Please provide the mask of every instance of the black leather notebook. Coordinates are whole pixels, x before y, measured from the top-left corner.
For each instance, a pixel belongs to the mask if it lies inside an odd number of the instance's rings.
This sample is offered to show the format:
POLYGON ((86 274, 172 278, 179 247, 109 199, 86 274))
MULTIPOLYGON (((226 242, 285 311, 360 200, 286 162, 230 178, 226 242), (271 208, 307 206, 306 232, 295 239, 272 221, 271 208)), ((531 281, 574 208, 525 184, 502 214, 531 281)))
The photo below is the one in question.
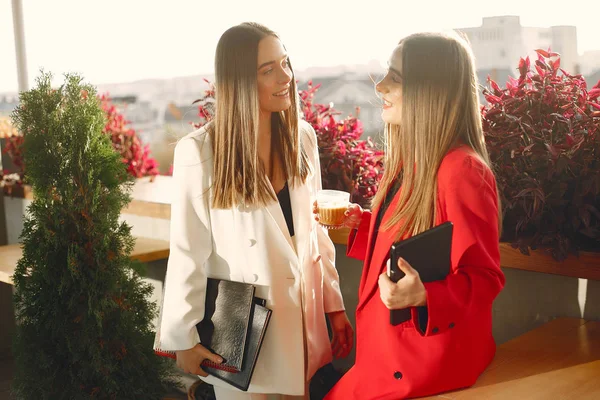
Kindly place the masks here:
POLYGON ((255 289, 253 285, 238 282, 208 278, 207 283, 204 320, 197 324, 197 330, 200 337, 200 343, 212 352, 221 356, 225 361, 221 364, 215 364, 207 360, 203 361, 202 366, 217 368, 235 372, 241 371, 243 366, 244 350, 254 306, 253 302, 255 289))
POLYGON ((244 360, 241 372, 230 372, 209 367, 204 368, 206 372, 243 391, 247 391, 253 374, 271 315, 272 311, 261 305, 265 303, 263 299, 255 298, 255 302, 252 319, 252 323, 246 343, 244 355, 244 360))
MULTIPOLYGON (((451 250, 453 227, 452 222, 447 222, 405 240, 396 243, 391 246, 390 253, 390 261, 388 275, 393 282, 398 282, 405 274, 398 268, 398 259, 402 258, 408 262, 413 268, 419 272, 420 279, 425 283, 445 279, 450 272, 451 262, 451 250)), ((411 319, 411 311, 409 307, 408 309, 390 310, 390 324, 397 325, 411 319)))
MULTIPOLYGON (((208 278, 207 284, 204 319, 196 326, 202 345, 223 358, 225 363, 218 364, 205 360, 201 365, 206 372, 246 392, 249 386, 272 312, 266 306, 266 300, 254 296, 255 288, 252 284, 208 278)), ((158 355, 175 359, 177 354, 173 351, 160 349, 160 330, 155 337, 154 351, 158 355)), ((159 319, 162 319, 162 309, 159 319)))

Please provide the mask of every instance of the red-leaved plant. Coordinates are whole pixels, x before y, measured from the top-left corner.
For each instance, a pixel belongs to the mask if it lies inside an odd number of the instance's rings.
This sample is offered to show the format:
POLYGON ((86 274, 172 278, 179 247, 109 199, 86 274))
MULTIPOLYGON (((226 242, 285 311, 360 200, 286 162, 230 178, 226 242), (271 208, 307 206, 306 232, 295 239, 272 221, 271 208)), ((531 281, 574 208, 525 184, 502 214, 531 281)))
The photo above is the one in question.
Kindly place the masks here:
MULTIPOLYGON (((351 194, 351 200, 359 204, 363 207, 370 207, 370 202, 377 190, 379 182, 383 173, 383 151, 376 148, 370 137, 366 140, 360 139, 363 132, 362 122, 357 117, 349 116, 344 119, 337 119, 340 113, 330 105, 317 104, 313 102, 314 96, 320 85, 313 86, 312 81, 308 81, 308 89, 299 91, 303 118, 310 123, 316 132, 320 154, 321 172, 323 188, 347 191, 351 194)), ((215 91, 214 87, 210 82, 205 80, 209 85, 203 96, 193 103, 198 103, 200 122, 192 124, 196 129, 211 121, 214 114, 214 101, 215 91)))
MULTIPOLYGON (((121 154, 123 163, 125 164, 129 174, 137 178, 148 176, 153 177, 159 174, 158 165, 157 161, 150 156, 149 146, 142 144, 134 129, 129 126, 129 121, 126 120, 123 114, 118 111, 116 107, 111 101, 109 95, 102 95, 99 99, 102 108, 106 115, 106 123, 103 132, 110 135, 114 149, 121 154)), ((16 182, 19 184, 26 180, 25 173, 23 169, 23 157, 21 151, 21 146, 23 142, 23 137, 19 134, 6 139, 6 146, 3 152, 10 156, 15 166, 19 170, 15 173, 21 178, 16 182)), ((87 96, 87 93, 82 93, 82 96, 87 96)))
POLYGON ((370 137, 365 140, 359 138, 363 133, 363 123, 358 119, 359 111, 357 107, 357 116, 349 116, 343 119, 336 118, 340 113, 330 105, 316 104, 313 101, 315 93, 319 89, 320 84, 314 86, 309 80, 307 89, 299 92, 301 100, 304 119, 311 124, 317 135, 320 158, 323 187, 327 189, 343 190, 351 193, 351 200, 366 208, 370 208, 370 202, 377 191, 380 180, 383 174, 383 162, 384 154, 382 150, 377 148, 370 137))
POLYGON ((504 212, 504 240, 511 242, 525 254, 538 247, 547 249, 557 261, 565 259, 569 253, 600 248, 600 106, 600 82, 589 91, 581 74, 573 76, 560 68, 560 55, 549 51, 537 50, 538 58, 532 67, 529 58, 519 60, 519 79, 509 78, 505 88, 500 88, 497 83, 488 78, 489 87, 483 89, 488 104, 482 107, 482 120, 488 149, 496 174, 504 212))
POLYGON ((111 101, 108 95, 102 95, 100 99, 102 107, 107 117, 107 121, 103 132, 110 135, 114 149, 121 154, 123 163, 127 166, 127 170, 129 174, 137 178, 148 176, 154 177, 159 174, 158 165, 157 161, 150 156, 150 150, 148 145, 143 145, 136 133, 129 125, 123 114, 118 111, 116 107, 111 101))
POLYGON ((23 137, 19 134, 12 135, 14 136, 5 137, 5 145, 2 151, 2 153, 11 158, 12 164, 7 170, 3 169, 0 178, 0 186, 3 186, 5 191, 8 195, 12 195, 13 188, 21 188, 24 182, 24 166, 22 153, 23 137))

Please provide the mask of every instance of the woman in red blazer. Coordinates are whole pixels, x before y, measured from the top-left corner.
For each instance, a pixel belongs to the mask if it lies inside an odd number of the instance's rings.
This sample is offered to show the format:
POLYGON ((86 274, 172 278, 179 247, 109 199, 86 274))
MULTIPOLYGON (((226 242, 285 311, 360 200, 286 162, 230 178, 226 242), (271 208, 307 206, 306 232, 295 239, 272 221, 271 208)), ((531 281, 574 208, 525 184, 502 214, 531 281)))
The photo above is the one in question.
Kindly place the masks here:
POLYGON ((356 318, 356 363, 327 395, 326 400, 404 399, 430 395, 473 385, 494 357, 496 347, 492 334, 492 303, 504 285, 504 277, 499 266, 499 206, 494 175, 491 171, 481 126, 476 75, 472 53, 466 41, 457 36, 434 34, 415 34, 401 41, 391 56, 388 73, 376 86, 383 99, 382 117, 386 124, 386 169, 370 213, 353 204, 348 210, 348 224, 354 227, 348 242, 348 255, 364 261, 356 318), (451 273, 442 281, 423 283, 414 269, 402 259, 398 265, 407 275, 395 284, 386 275, 386 264, 391 245, 447 221, 454 223, 451 257, 451 273), (390 309, 411 308, 412 319, 394 327, 389 323, 390 309))

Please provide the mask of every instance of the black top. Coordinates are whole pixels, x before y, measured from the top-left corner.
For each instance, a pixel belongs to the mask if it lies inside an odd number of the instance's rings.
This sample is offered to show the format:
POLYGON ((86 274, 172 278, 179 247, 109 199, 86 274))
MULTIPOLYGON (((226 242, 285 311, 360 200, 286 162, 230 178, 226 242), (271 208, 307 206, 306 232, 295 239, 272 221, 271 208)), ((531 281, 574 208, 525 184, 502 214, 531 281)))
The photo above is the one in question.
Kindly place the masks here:
POLYGON ((385 198, 383 203, 379 209, 374 226, 373 236, 371 243, 371 255, 379 232, 379 228, 382 220, 393 199, 397 193, 400 187, 400 181, 395 181, 391 188, 388 191, 385 198))
POLYGON ((283 188, 277 193, 277 197, 281 208, 284 215, 289 232, 290 236, 294 238, 294 231, 292 211, 290 196, 289 188, 287 182, 286 182, 283 188))
MULTIPOLYGON (((401 182, 397 179, 387 193, 383 203, 380 208, 377 215, 374 227, 373 237, 372 241, 370 245, 371 254, 372 256, 380 225, 384 215, 396 194, 401 186, 401 182)), ((428 323, 428 306, 421 306, 417 307, 418 315, 418 328, 422 332, 426 332, 427 327, 428 323)))

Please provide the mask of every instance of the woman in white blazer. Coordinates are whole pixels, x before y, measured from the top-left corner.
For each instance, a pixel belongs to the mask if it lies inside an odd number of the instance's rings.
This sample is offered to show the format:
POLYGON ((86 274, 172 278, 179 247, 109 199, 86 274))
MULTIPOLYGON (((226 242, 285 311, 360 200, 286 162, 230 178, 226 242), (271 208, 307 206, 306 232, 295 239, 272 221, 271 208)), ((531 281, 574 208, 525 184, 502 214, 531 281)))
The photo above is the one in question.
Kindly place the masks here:
POLYGON ((195 373, 214 386, 217 400, 267 399, 278 398, 308 398, 308 381, 318 369, 332 360, 332 354, 345 358, 353 345, 353 330, 346 316, 335 265, 335 249, 326 232, 312 219, 312 204, 321 185, 319 158, 316 136, 311 126, 298 118, 298 98, 292 68, 284 47, 275 33, 260 24, 245 23, 226 30, 218 43, 215 60, 216 108, 214 120, 205 127, 186 136, 176 145, 174 160, 175 193, 171 208, 170 256, 168 262, 160 330, 159 348, 176 352, 178 366, 188 373, 195 373), (211 353, 201 345, 195 326, 203 319, 207 277, 251 283, 256 286, 256 296, 266 299, 272 315, 248 392, 242 392, 207 374, 200 367, 202 360, 222 361, 219 356, 211 353), (330 343, 325 315, 329 317, 334 337, 330 343))

